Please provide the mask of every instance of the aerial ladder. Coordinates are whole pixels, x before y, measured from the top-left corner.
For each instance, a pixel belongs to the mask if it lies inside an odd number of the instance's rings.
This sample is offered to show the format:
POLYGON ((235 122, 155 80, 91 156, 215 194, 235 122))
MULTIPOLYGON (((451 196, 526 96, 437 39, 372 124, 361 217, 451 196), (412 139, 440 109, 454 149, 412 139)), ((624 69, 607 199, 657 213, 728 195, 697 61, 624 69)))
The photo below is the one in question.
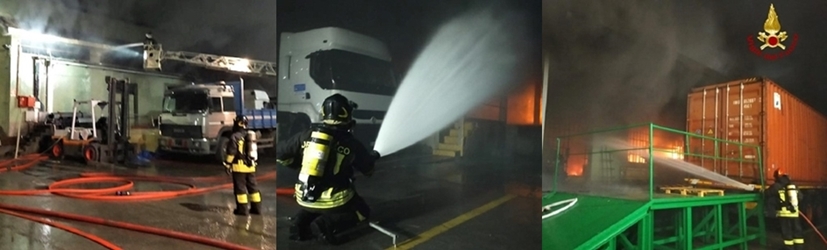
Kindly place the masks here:
POLYGON ((229 72, 255 76, 265 76, 274 77, 277 75, 276 64, 277 63, 243 58, 192 52, 174 51, 164 51, 161 45, 153 38, 151 33, 148 33, 143 45, 144 69, 156 70, 161 71, 161 61, 168 60, 178 61, 210 69, 229 72))

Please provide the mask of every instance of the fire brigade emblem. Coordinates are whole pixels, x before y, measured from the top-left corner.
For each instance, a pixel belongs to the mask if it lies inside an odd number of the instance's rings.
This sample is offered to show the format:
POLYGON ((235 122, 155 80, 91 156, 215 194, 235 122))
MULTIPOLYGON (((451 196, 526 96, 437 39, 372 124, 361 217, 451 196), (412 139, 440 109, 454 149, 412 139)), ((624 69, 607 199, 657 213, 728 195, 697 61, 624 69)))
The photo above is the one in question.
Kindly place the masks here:
POLYGON ((765 44, 760 46, 761 51, 767 48, 774 48, 778 47, 785 51, 786 47, 783 43, 788 37, 786 31, 781 31, 781 26, 778 20, 778 17, 776 13, 773 5, 771 4, 769 11, 768 16, 764 23, 764 32, 759 32, 757 38, 757 39, 765 44))

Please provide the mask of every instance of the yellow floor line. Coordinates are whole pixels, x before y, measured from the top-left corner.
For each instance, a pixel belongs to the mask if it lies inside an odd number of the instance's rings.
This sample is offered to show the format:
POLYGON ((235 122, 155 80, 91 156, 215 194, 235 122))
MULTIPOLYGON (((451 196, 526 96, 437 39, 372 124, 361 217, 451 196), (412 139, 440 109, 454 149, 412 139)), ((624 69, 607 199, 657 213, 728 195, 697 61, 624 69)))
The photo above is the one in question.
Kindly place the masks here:
POLYGON ((516 197, 517 196, 509 194, 497 199, 477 208, 458 216, 453 219, 426 231, 417 236, 402 242, 395 248, 393 247, 387 248, 387 250, 405 250, 410 249, 442 233, 492 209, 516 197))

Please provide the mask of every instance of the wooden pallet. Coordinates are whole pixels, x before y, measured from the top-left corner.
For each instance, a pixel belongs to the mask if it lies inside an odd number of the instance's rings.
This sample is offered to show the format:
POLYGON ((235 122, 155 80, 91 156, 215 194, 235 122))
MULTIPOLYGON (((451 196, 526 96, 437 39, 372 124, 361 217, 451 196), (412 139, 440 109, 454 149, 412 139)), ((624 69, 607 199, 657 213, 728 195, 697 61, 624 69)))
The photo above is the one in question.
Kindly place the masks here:
POLYGON ((708 194, 714 195, 716 194, 719 196, 724 196, 724 190, 718 189, 708 189, 688 187, 663 187, 659 188, 667 194, 673 194, 671 193, 679 194, 685 196, 692 195, 696 195, 702 197, 708 196, 708 194))

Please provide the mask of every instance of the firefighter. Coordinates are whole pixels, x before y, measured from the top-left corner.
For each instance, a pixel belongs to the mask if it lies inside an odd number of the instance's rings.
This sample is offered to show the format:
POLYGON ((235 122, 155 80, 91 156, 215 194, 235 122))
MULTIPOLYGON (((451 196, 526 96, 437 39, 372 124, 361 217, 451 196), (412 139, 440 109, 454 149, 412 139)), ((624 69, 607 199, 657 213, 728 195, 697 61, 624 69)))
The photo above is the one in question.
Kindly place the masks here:
POLYGON ((234 193, 236 197, 236 208, 232 213, 239 215, 260 214, 261 210, 261 194, 257 187, 255 176, 257 161, 257 149, 255 143, 255 136, 254 132, 245 130, 248 122, 246 117, 242 116, 237 116, 234 120, 232 135, 226 149, 227 154, 224 165, 228 173, 232 175, 234 193))
POLYGON ((775 211, 775 215, 779 220, 782 235, 784 243, 785 249, 803 249, 804 240, 801 223, 799 217, 799 204, 803 198, 802 194, 791 181, 788 175, 779 169, 774 172, 775 181, 767 191, 768 199, 768 204, 772 205, 775 211))
POLYGON ((370 215, 370 209, 365 201, 357 194, 353 182, 354 170, 358 170, 366 176, 372 176, 375 161, 380 157, 379 153, 368 149, 354 137, 350 130, 355 123, 352 119, 352 113, 356 105, 340 94, 334 94, 324 100, 321 109, 323 123, 311 125, 310 129, 298 134, 277 146, 277 162, 290 168, 299 170, 299 177, 295 187, 295 199, 302 209, 291 219, 293 223, 290 234, 290 240, 302 241, 316 238, 334 246, 339 243, 335 234, 354 227, 367 220, 370 215))

